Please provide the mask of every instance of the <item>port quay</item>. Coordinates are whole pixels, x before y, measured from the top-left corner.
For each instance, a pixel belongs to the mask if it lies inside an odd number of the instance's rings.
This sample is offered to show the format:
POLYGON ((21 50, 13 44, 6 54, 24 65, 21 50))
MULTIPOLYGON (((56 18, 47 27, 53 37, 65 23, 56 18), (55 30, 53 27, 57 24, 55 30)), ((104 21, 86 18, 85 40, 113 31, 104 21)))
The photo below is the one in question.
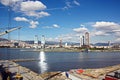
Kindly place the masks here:
MULTIPOLYGON (((91 69, 72 69, 66 72, 56 71, 58 72, 48 72, 40 74, 38 74, 34 72, 27 68, 23 67, 13 61, 21 61, 21 60, 15 60, 9 61, 11 60, 7 61, 9 60, 0 60, 0 71, 2 72, 4 69, 7 73, 8 72, 12 75, 8 75, 13 79, 11 79, 10 78, 6 80, 103 80, 105 77, 105 75, 109 73, 110 74, 114 75, 114 72, 120 72, 120 63, 119 65, 111 66, 103 68, 91 69), (22 79, 15 79, 16 77, 20 77, 21 75, 22 79)), ((120 74, 118 79, 114 79, 116 80, 119 80, 120 76, 120 74)), ((0 79, 1 80, 3 80, 1 76, 0 79)), ((26 61, 27 60, 23 60, 22 61, 26 61)))

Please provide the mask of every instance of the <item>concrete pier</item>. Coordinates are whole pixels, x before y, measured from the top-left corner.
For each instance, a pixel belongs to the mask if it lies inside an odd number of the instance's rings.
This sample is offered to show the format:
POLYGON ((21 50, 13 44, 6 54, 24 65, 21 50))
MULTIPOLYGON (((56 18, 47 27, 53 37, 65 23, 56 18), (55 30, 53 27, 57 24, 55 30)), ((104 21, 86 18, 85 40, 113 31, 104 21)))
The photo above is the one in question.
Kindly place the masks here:
POLYGON ((16 62, 22 62, 35 61, 41 61, 38 59, 14 59, 9 61, 16 62))

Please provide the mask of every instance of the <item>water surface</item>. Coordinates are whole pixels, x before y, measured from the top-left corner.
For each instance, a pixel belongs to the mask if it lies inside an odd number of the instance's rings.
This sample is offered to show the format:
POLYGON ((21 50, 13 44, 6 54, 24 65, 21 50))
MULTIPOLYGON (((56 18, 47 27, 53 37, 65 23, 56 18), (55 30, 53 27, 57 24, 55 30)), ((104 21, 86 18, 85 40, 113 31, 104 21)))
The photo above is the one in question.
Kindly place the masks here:
POLYGON ((28 68, 29 68, 34 71, 38 73, 48 72, 53 71, 67 71, 71 69, 86 68, 98 68, 103 67, 110 66, 118 64, 120 64, 120 52, 90 52, 86 53, 82 52, 49 52, 43 53, 45 52, 39 52, 31 51, 31 49, 12 49, 4 48, 0 48, 0 58, 1 60, 12 59, 25 59, 29 58, 40 59, 40 61, 24 62, 19 62, 19 64, 28 68))

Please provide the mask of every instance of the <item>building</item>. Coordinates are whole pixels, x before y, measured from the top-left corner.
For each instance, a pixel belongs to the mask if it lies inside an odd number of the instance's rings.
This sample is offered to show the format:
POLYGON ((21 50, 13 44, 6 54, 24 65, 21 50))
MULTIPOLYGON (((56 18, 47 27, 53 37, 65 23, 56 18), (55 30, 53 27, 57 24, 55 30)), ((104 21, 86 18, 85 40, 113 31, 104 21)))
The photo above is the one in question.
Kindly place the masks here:
POLYGON ((42 35, 41 40, 41 48, 45 48, 45 37, 46 36, 42 35))
POLYGON ((59 46, 60 47, 62 47, 62 39, 60 39, 59 46))
POLYGON ((34 40, 34 48, 38 48, 38 37, 39 36, 35 35, 34 40))
POLYGON ((82 42, 82 46, 84 46, 84 36, 82 36, 82 40, 83 38, 82 42))
POLYGON ((89 43, 89 33, 87 31, 85 34, 85 45, 87 46, 91 45, 89 43))

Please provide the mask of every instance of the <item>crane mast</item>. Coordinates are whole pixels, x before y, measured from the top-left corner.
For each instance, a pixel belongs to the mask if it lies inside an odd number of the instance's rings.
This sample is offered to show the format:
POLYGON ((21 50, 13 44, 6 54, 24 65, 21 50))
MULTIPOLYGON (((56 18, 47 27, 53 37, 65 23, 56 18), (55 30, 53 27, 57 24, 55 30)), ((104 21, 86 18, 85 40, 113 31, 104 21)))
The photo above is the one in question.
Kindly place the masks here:
POLYGON ((2 36, 13 31, 21 28, 22 27, 17 27, 10 29, 0 33, 0 36, 2 36))

